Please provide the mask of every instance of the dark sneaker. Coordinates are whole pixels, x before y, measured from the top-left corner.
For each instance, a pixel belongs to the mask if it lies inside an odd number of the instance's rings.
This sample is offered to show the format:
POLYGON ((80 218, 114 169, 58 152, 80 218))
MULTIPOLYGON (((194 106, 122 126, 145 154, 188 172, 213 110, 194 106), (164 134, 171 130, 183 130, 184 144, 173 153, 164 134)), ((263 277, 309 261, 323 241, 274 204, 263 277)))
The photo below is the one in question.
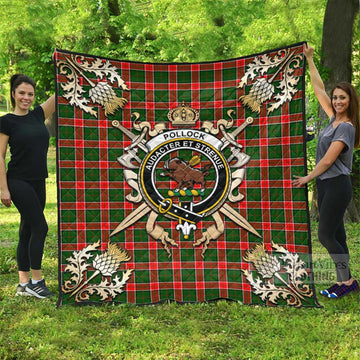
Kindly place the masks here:
POLYGON ((34 296, 40 299, 45 299, 43 298, 54 296, 54 294, 50 292, 50 290, 46 287, 44 278, 43 280, 42 280, 36 284, 32 284, 32 282, 26 285, 25 291, 34 296))
POLYGON ((333 285, 327 289, 323 290, 320 290, 320 294, 326 297, 327 297, 332 293, 337 290, 340 285, 336 284, 333 285))
POLYGON ((25 285, 23 286, 19 284, 17 287, 16 293, 15 296, 31 296, 33 295, 25 291, 25 289, 27 285, 25 285))
POLYGON ((359 286, 357 281, 355 279, 352 284, 348 286, 348 285, 343 284, 340 286, 333 292, 328 295, 329 298, 340 298, 352 292, 358 291, 359 290, 359 286))

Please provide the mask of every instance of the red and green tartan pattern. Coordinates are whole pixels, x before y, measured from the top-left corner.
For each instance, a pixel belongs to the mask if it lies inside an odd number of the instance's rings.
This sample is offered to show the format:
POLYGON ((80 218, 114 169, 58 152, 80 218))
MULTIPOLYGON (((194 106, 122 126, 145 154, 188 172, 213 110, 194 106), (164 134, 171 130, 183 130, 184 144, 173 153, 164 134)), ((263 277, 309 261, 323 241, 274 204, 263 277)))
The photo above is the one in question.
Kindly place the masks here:
MULTIPOLYGON (((120 303, 148 304, 168 300, 183 302, 200 302, 218 299, 231 299, 247 304, 265 304, 259 296, 255 295, 241 270, 246 269, 257 273, 252 264, 243 260, 244 252, 262 241, 269 252, 273 241, 298 254, 305 261, 309 275, 303 282, 313 288, 307 193, 304 188, 292 188, 291 183, 292 176, 304 174, 305 155, 304 136, 304 65, 294 71, 300 79, 297 85, 297 91, 290 102, 286 102, 278 109, 267 115, 267 102, 263 104, 260 114, 253 113, 239 101, 239 97, 249 92, 250 84, 241 89, 237 87, 249 64, 257 55, 217 62, 156 64, 108 59, 128 86, 129 92, 113 86, 118 96, 128 99, 125 106, 106 118, 102 106, 88 101, 98 114, 97 118, 86 113, 66 100, 62 86, 68 79, 57 70, 58 131, 57 136, 58 155, 59 269, 60 288, 71 276, 65 268, 72 253, 101 240, 101 251, 105 251, 109 241, 126 250, 131 257, 130 261, 122 264, 118 270, 135 269, 122 292, 116 298, 105 300, 120 303), (165 123, 168 129, 175 129, 166 117, 169 111, 184 103, 200 112, 200 121, 193 127, 199 129, 202 121, 216 122, 221 119, 228 119, 227 110, 235 110, 233 130, 251 116, 255 119, 236 139, 251 158, 245 167, 246 175, 238 190, 245 198, 237 203, 228 203, 246 219, 262 237, 261 239, 241 228, 221 213, 226 229, 219 238, 210 242, 203 259, 201 255, 202 247, 194 247, 193 243, 213 222, 211 215, 199 223, 187 240, 175 228, 178 222, 159 215, 157 222, 180 246, 169 246, 172 256, 169 258, 161 243, 149 236, 145 230, 148 214, 132 226, 110 238, 110 234, 125 217, 142 204, 132 204, 124 197, 133 191, 124 180, 123 169, 117 159, 132 142, 110 123, 115 119, 131 130, 134 111, 140 114, 139 121, 147 121, 153 126, 157 123, 165 123)), ((55 54, 56 61, 64 60, 73 53, 57 50, 55 54)), ((62 292, 58 303, 74 303, 74 298, 62 292)), ((291 51, 301 54, 303 43, 290 46, 291 51)), ((315 295, 307 301, 306 306, 316 306, 317 301, 315 295)), ((101 302, 99 295, 93 294, 87 302, 101 302)), ((101 80, 87 72, 88 77, 95 83, 101 80)), ((280 71, 273 83, 275 88, 282 76, 280 71)), ((83 55, 88 62, 94 61, 95 56, 83 55)), ((265 52, 272 57, 278 50, 265 52)), ((168 179, 163 181, 165 187, 171 185, 168 179)), ((88 84, 83 80, 84 89, 89 90, 88 84)), ((278 304, 287 304, 281 298, 278 304)), ((228 148, 225 155, 231 155, 228 148)), ((89 273, 95 270, 90 266, 89 273)))

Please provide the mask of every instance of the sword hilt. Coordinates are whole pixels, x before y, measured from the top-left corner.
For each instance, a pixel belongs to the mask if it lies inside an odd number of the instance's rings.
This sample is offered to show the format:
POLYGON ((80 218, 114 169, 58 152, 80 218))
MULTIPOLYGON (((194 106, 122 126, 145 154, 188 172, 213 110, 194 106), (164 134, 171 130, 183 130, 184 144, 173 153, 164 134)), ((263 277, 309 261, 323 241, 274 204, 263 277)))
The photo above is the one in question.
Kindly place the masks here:
POLYGON ((220 140, 223 142, 223 146, 221 148, 222 152, 229 144, 233 144, 234 146, 238 146, 237 141, 236 143, 235 139, 248 125, 252 124, 254 120, 252 117, 248 117, 240 126, 231 133, 227 133, 223 130, 222 126, 221 128, 222 134, 223 132, 223 138, 220 140))
POLYGON ((116 120, 112 121, 112 126, 118 129, 126 135, 132 142, 137 144, 133 147, 137 146, 142 150, 147 153, 149 151, 145 145, 146 141, 143 139, 137 143, 137 140, 144 134, 138 135, 137 135, 132 132, 128 129, 121 125, 119 121, 116 120))

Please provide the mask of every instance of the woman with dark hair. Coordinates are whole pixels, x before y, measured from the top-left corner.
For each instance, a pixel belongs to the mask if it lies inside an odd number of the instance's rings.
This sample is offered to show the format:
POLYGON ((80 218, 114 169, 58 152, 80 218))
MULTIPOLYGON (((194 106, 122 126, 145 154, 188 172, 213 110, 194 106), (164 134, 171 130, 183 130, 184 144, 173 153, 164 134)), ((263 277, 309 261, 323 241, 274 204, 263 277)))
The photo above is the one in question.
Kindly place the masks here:
POLYGON ((55 97, 51 96, 47 101, 31 110, 30 109, 34 101, 36 84, 33 79, 21 74, 17 74, 11 77, 11 101, 14 111, 0 118, 0 181, 1 201, 5 206, 10 207, 12 201, 20 213, 19 240, 17 250, 17 257, 19 280, 16 295, 28 295, 43 298, 53 295, 46 286, 41 271, 41 267, 45 238, 47 234, 48 227, 43 213, 46 201, 45 184, 45 179, 48 175, 47 170, 47 154, 49 142, 49 134, 44 123, 46 118, 52 115, 55 109, 55 97), (6 172, 5 158, 8 144, 10 149, 11 158, 6 172), (30 280, 30 269, 32 278, 30 280))
POLYGON ((325 91, 325 87, 313 60, 314 49, 304 44, 304 53, 308 61, 311 80, 315 94, 320 104, 330 119, 330 123, 319 133, 316 155, 316 167, 306 176, 302 177, 294 176, 298 179, 293 180, 293 186, 298 187, 302 186, 315 178, 318 192, 319 221, 318 236, 321 243, 327 250, 336 267, 337 283, 325 290, 321 290, 320 294, 330 298, 339 298, 359 289, 358 282, 352 278, 349 266, 349 253, 346 241, 346 234, 344 226, 344 215, 347 207, 352 197, 352 186, 350 178, 354 147, 359 147, 359 100, 355 90, 350 83, 342 82, 335 86, 329 97, 325 91))

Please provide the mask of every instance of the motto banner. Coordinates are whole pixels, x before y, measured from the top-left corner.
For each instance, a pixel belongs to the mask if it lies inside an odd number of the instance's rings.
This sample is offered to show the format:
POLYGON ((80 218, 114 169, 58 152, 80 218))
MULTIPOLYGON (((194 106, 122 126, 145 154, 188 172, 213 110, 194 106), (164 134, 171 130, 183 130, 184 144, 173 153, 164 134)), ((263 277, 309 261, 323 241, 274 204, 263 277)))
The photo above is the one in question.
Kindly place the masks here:
POLYGON ((307 190, 292 188, 290 179, 305 172, 304 61, 302 43, 258 54, 224 61, 193 63, 145 63, 117 60, 59 50, 55 52, 58 121, 57 140, 59 244, 59 273, 60 295, 58 304, 115 303, 151 304, 169 300, 180 302, 201 302, 222 299, 234 300, 246 304, 305 306, 318 306, 313 283, 307 190))

